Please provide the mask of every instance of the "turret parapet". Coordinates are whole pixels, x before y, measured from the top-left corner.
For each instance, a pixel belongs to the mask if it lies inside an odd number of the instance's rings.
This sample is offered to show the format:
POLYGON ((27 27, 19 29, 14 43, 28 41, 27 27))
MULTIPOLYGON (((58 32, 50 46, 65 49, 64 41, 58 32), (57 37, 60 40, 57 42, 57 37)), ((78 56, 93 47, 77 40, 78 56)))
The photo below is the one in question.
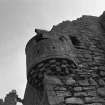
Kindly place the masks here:
POLYGON ((68 39, 70 38, 60 33, 55 33, 55 34, 50 32, 44 33, 41 31, 37 30, 36 33, 37 31, 37 35, 32 38, 28 43, 26 47, 26 52, 27 68, 27 72, 32 69, 35 65, 44 60, 52 58, 65 58, 70 59, 70 60, 74 58, 73 53, 73 49, 71 41, 72 40, 68 39))

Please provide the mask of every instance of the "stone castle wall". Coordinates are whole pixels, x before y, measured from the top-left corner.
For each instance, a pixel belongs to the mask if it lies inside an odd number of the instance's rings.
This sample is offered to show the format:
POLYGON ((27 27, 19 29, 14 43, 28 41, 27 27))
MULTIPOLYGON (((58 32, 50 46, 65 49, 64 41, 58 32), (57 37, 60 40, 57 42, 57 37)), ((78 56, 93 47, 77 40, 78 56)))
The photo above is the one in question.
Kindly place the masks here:
MULTIPOLYGON (((38 34, 35 36, 27 43, 26 48, 26 52, 27 74, 27 81, 28 81, 24 97, 24 101, 20 100, 23 104, 24 105, 105 105, 105 11, 100 17, 92 16, 82 16, 82 17, 72 21, 65 21, 57 25, 52 27, 53 28, 49 31, 36 29, 35 32, 38 34)), ((14 101, 9 101, 8 98, 5 98, 5 105, 14 105, 16 104, 16 100, 14 101)), ((11 99, 12 100, 16 99, 13 96, 11 99)), ((15 96, 16 97, 16 93, 15 96)))
MULTIPOLYGON (((105 29, 105 13, 99 17, 91 16, 82 16, 82 17, 72 21, 65 21, 55 26, 49 31, 40 30, 36 29, 35 32, 36 30, 37 35, 31 39, 28 43, 26 47, 27 63, 27 73, 28 83, 32 86, 37 90, 41 91, 39 93, 43 95, 44 88, 47 87, 47 93, 48 97, 47 101, 51 100, 50 101, 50 104, 53 105, 61 103, 63 105, 67 104, 73 105, 71 104, 82 105, 104 105, 105 103, 105 29), (61 83, 63 84, 67 84, 65 86, 69 88, 64 88, 64 92, 60 91, 62 93, 57 93, 58 95, 54 97, 50 94, 49 87, 53 88, 49 85, 49 82, 47 83, 43 81, 44 79, 47 81, 51 80, 51 84, 54 79, 56 83, 60 84, 60 83, 56 81, 61 81, 61 77, 66 81, 61 83), (53 75, 57 77, 52 77, 52 80, 49 75, 47 78, 46 76, 47 74, 52 76, 53 75)), ((61 90, 60 89, 63 85, 57 90, 61 90)), ((47 102, 41 102, 43 103, 41 104, 45 103, 47 102)), ((26 92, 27 94, 27 89, 26 92)))

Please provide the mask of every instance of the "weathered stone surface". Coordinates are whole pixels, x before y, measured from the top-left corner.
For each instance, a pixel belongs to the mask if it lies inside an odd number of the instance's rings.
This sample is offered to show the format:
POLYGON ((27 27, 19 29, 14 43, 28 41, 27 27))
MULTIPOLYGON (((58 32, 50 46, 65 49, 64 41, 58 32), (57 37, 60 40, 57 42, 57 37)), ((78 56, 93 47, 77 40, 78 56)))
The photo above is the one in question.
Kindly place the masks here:
POLYGON ((84 104, 87 105, 104 105, 101 103, 93 103, 91 104, 84 104))
POLYGON ((85 97, 85 103, 96 103, 94 102, 99 103, 105 103, 105 100, 101 98, 97 97, 85 97))
POLYGON ((90 85, 94 85, 97 86, 97 81, 96 83, 95 79, 91 78, 89 80, 90 85))
POLYGON ((89 86, 89 84, 88 80, 79 80, 78 82, 80 86, 89 86))
MULTIPOLYGON (((26 51, 27 71, 27 75, 28 83, 36 90, 37 96, 40 95, 38 99, 33 100, 33 105, 35 104, 36 105, 35 100, 36 100, 40 99, 41 103, 41 105, 43 104, 47 105, 49 103, 45 103, 48 102, 55 105, 58 104, 62 104, 65 99, 65 102, 69 104, 90 105, 104 105, 105 103, 105 18, 105 11, 100 17, 90 16, 82 16, 82 17, 72 21, 65 21, 55 26, 49 31, 40 30, 36 29, 35 31, 37 35, 31 39, 28 43, 26 47, 26 51), (46 98, 47 101, 43 101, 45 95, 43 95, 43 91, 47 91, 48 92, 46 98), (64 87, 62 91, 58 91, 62 88, 59 88, 57 92, 56 89, 53 88, 59 85, 59 86, 64 87), (50 77, 51 81, 47 82, 44 81, 47 75, 48 76, 50 77), (52 89, 53 95, 51 95, 48 91, 49 87, 52 89), (46 90, 43 88, 47 87, 46 90), (64 96, 68 97, 70 98, 64 98, 66 97, 64 96), (53 86, 51 84, 52 82, 53 86)), ((29 98, 26 94, 25 97, 25 101, 29 98)))
POLYGON ((76 92, 81 91, 83 90, 82 87, 74 87, 74 91, 78 91, 76 92))
POLYGON ((67 104, 71 104, 82 105, 84 104, 83 100, 82 100, 79 98, 71 97, 73 98, 69 98, 65 99, 65 103, 67 104))
POLYGON ((98 81, 99 85, 101 86, 105 86, 105 80, 104 80, 100 78, 98 81))
POLYGON ((95 90, 95 87, 93 86, 86 86, 88 87, 83 87, 83 92, 85 90, 86 91, 95 90))
POLYGON ((95 96, 93 97, 97 96, 97 94, 95 90, 93 91, 87 91, 88 96, 92 97, 95 96))
POLYGON ((97 94, 103 97, 105 97, 105 87, 101 87, 97 89, 97 94))
POLYGON ((76 81, 72 78, 68 78, 66 82, 67 85, 72 85, 76 83, 76 81))
POLYGON ((105 78, 105 69, 104 71, 100 71, 100 76, 104 76, 105 78))
POLYGON ((0 105, 3 105, 3 99, 0 99, 0 105))
POLYGON ((89 95, 85 92, 77 92, 73 94, 75 95, 73 96, 78 97, 84 97, 89 95))

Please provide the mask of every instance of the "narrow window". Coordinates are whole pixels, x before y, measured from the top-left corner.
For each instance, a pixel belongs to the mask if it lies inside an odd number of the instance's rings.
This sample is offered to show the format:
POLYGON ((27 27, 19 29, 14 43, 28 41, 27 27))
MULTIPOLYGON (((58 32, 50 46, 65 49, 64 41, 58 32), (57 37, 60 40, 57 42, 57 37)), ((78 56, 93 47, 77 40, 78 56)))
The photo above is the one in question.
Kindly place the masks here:
POLYGON ((72 41, 73 45, 75 46, 79 46, 80 45, 80 41, 76 38, 78 37, 73 36, 69 36, 71 41, 72 41))

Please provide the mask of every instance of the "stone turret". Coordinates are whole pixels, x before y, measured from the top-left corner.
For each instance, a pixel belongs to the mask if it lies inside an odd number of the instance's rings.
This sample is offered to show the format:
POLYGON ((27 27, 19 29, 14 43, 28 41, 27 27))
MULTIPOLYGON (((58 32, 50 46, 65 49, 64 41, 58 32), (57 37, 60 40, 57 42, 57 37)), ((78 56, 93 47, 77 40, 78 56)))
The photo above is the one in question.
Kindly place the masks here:
POLYGON ((103 13, 100 17, 92 16, 82 16, 82 17, 72 21, 65 21, 55 26, 49 31, 37 29, 35 31, 37 34, 30 40, 29 41, 26 46, 26 52, 27 74, 27 84, 25 93, 24 98, 24 105, 58 105, 74 104, 79 105, 100 105, 105 104, 105 21, 105 13, 103 13))
POLYGON ((28 43, 26 47, 26 52, 27 58, 26 56, 27 64, 27 73, 34 67, 39 63, 47 59, 53 58, 57 57, 55 58, 64 58, 76 61, 74 60, 75 58, 73 51, 75 50, 73 50, 73 46, 71 41, 69 37, 68 36, 61 33, 51 32, 45 32, 41 30, 35 29, 39 31, 36 36, 31 39, 28 43))

